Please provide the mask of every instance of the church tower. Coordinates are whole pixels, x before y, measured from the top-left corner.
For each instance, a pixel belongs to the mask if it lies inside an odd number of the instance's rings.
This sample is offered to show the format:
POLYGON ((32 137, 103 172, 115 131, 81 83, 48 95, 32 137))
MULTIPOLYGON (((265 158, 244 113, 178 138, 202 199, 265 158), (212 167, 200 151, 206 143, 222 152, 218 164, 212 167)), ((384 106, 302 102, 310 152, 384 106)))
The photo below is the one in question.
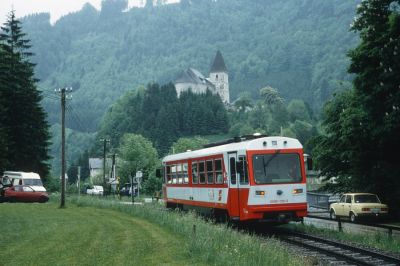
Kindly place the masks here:
POLYGON ((217 51, 214 61, 211 67, 209 77, 209 81, 214 84, 215 88, 215 91, 220 97, 224 103, 229 103, 229 86, 228 73, 224 60, 220 51, 217 51))

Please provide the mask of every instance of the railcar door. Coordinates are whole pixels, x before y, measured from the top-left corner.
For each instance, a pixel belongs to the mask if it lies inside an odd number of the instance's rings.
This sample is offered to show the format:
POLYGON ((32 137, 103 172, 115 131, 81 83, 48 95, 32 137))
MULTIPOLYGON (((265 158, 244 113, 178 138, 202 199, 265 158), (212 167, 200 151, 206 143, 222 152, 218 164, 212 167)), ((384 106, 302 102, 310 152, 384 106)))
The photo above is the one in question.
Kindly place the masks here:
POLYGON ((232 220, 239 220, 240 218, 240 199, 239 186, 237 170, 236 165, 237 167, 236 161, 237 163, 237 153, 235 152, 230 152, 232 153, 228 153, 229 163, 229 170, 228 174, 229 178, 229 198, 228 196, 229 204, 229 214, 232 220))

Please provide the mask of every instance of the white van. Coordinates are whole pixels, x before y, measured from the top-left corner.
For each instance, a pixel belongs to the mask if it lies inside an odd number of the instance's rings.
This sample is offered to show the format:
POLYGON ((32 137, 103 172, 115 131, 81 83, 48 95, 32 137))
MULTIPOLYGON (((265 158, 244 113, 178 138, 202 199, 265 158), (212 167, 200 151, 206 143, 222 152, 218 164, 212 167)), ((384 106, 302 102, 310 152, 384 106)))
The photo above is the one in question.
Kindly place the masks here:
POLYGON ((46 190, 43 185, 40 177, 37 173, 29 172, 4 171, 3 176, 3 180, 8 179, 9 179, 11 183, 12 180, 12 185, 27 185, 31 187, 34 191, 38 191, 45 192, 46 190))

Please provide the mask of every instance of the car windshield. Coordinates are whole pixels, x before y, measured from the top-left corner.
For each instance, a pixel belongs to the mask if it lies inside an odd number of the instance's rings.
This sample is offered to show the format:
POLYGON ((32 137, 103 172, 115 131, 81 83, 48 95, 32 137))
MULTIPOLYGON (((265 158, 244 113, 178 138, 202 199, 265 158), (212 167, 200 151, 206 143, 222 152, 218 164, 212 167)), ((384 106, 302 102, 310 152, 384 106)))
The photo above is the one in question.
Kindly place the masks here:
POLYGON ((368 195, 355 195, 354 197, 355 203, 381 203, 376 195, 370 195, 366 194, 368 195))
POLYGON ((25 185, 36 186, 43 186, 43 185, 40 179, 24 179, 24 183, 25 185))
POLYGON ((301 174, 300 159, 298 154, 289 154, 276 153, 272 154, 253 155, 253 160, 254 178, 256 183, 259 184, 284 183, 288 183, 299 182, 302 180, 301 174))

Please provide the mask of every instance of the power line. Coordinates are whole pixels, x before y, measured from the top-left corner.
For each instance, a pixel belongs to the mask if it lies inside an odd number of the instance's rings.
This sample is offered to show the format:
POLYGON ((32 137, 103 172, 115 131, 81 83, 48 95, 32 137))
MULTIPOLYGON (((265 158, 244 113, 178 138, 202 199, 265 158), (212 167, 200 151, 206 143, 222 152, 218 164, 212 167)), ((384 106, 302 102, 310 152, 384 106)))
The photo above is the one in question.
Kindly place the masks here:
POLYGON ((72 105, 67 104, 67 111, 71 116, 71 117, 73 120, 78 126, 81 130, 83 132, 89 132, 88 128, 85 125, 82 121, 80 117, 77 113, 75 109, 74 109, 72 105))

